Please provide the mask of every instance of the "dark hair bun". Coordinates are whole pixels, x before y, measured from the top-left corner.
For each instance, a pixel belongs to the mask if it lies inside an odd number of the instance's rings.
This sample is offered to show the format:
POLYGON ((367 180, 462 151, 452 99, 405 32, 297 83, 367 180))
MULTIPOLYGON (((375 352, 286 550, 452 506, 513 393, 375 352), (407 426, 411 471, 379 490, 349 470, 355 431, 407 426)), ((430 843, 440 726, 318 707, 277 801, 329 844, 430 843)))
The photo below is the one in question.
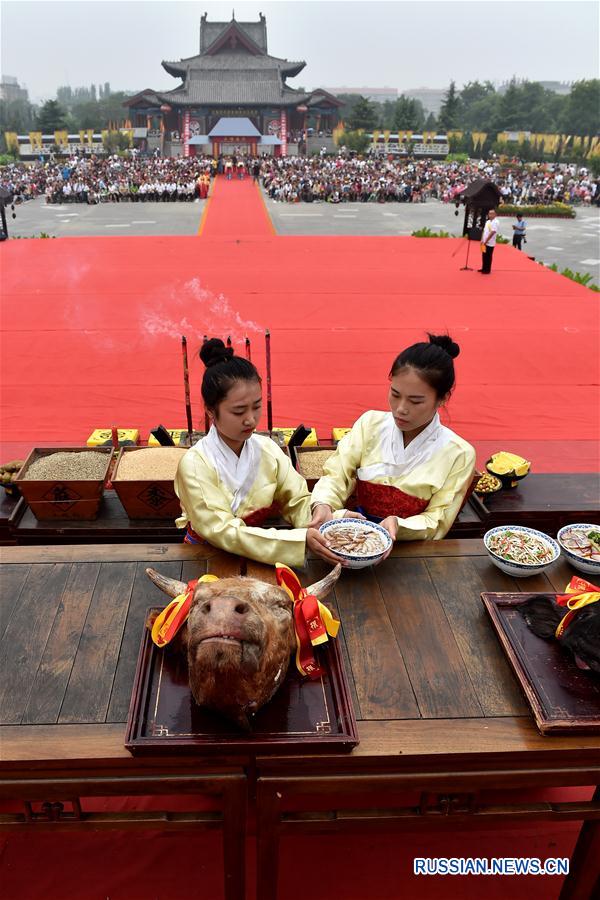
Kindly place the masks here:
POLYGON ((453 341, 449 335, 435 335, 428 333, 429 341, 430 343, 440 347, 441 349, 445 350, 452 359, 456 358, 460 353, 460 348, 458 344, 453 341))
POLYGON ((211 338, 201 346, 199 354, 202 361, 207 369, 220 363, 227 361, 233 357, 234 351, 232 347, 226 347, 223 341, 218 338, 211 338))

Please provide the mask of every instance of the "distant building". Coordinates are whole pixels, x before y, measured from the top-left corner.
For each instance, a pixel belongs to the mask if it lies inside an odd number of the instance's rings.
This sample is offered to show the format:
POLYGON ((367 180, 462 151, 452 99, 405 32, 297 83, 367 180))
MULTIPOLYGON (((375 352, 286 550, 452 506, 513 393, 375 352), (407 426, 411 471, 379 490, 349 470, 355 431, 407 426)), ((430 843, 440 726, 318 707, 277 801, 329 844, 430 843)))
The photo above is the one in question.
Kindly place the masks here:
POLYGON ((387 87, 343 87, 325 87, 324 90, 336 97, 341 94, 349 94, 360 95, 372 101, 376 101, 382 103, 388 101, 394 102, 398 99, 399 93, 397 88, 387 87))
POLYGON ((146 131, 145 150, 159 148, 164 155, 227 154, 297 153, 299 144, 308 144, 307 136, 312 130, 326 134, 336 126, 343 103, 323 89, 308 92, 288 85, 287 80, 299 74, 307 64, 303 61, 293 61, 268 55, 266 18, 261 14, 258 22, 208 22, 205 14, 201 17, 199 54, 176 61, 163 61, 162 66, 171 75, 180 80, 180 84, 170 91, 145 90, 125 102, 135 137, 142 131, 146 131))
POLYGON ((28 100, 28 92, 27 88, 19 86, 18 81, 16 77, 2 74, 0 84, 0 99, 9 102, 13 102, 17 100, 28 100))
POLYGON ((406 97, 420 101, 423 106, 426 113, 432 113, 437 116, 440 112, 444 100, 448 90, 447 88, 435 88, 419 87, 419 88, 403 90, 401 93, 406 97))
MULTIPOLYGON (((569 82, 550 81, 540 81, 538 82, 544 88, 560 95, 569 95, 572 86, 569 82)), ((497 88, 497 92, 501 94, 505 93, 510 85, 509 81, 498 84, 497 88)), ((517 79, 517 85, 521 84, 528 79, 517 79)))

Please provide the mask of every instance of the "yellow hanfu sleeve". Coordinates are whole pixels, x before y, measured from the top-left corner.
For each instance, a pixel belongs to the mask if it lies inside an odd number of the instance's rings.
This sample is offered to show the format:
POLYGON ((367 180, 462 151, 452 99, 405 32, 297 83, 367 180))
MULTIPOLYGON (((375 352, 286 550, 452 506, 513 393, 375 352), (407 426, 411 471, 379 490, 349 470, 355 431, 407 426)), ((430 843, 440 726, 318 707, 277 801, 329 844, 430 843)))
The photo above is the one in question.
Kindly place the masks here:
POLYGON ((311 518, 311 498, 306 481, 293 467, 290 458, 284 454, 282 450, 273 444, 276 451, 277 479, 275 498, 280 504, 282 517, 296 528, 307 528, 311 518))
POLYGON ((312 507, 318 504, 328 504, 334 512, 344 508, 347 500, 353 492, 356 484, 356 471, 360 467, 363 454, 365 437, 362 426, 365 416, 361 416, 345 436, 339 442, 335 453, 327 459, 324 468, 324 474, 315 485, 311 498, 312 507))
POLYGON ((473 475, 475 464, 475 451, 469 445, 460 450, 443 487, 434 493, 426 509, 420 514, 406 518, 397 517, 399 528, 396 540, 442 539, 447 534, 459 511, 473 475))
MULTIPOLYGON (((232 512, 229 498, 220 484, 216 472, 197 454, 186 454, 179 467, 175 480, 175 490, 182 504, 183 515, 176 522, 181 528, 189 521, 195 532, 204 537, 209 543, 226 551, 271 565, 279 560, 292 567, 304 566, 306 543, 306 528, 282 529, 248 526, 232 512)), ((288 496, 287 507, 291 506, 295 515, 301 514, 288 496)), ((291 481, 284 477, 284 484, 288 493, 291 488, 291 481)), ((305 504, 308 509, 308 495, 305 504)))

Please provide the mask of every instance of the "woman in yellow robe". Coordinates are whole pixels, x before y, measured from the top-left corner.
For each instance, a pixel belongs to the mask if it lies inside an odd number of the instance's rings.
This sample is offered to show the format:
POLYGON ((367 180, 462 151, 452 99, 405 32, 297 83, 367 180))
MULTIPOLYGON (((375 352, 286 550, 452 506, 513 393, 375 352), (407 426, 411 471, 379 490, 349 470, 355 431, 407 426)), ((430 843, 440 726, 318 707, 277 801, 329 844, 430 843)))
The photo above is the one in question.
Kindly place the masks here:
POLYGON ((455 382, 453 360, 461 350, 449 337, 429 335, 429 342, 421 342, 406 349, 395 360, 390 371, 389 412, 369 411, 363 414, 339 443, 336 452, 326 463, 323 477, 316 483, 312 496, 313 517, 310 526, 316 527, 331 518, 343 515, 350 496, 354 494, 356 509, 370 519, 382 523, 394 540, 441 539, 446 535, 458 513, 471 483, 475 464, 475 452, 472 446, 440 422, 437 409, 449 398, 455 382))
POLYGON ((304 566, 306 545, 333 563, 340 561, 330 553, 316 530, 308 528, 310 517, 310 495, 304 478, 294 469, 288 456, 269 438, 254 433, 261 416, 262 393, 260 377, 252 362, 237 356, 218 339, 211 339, 202 346, 200 355, 206 367, 202 385, 202 396, 212 423, 209 432, 182 457, 175 479, 175 490, 181 502, 182 514, 175 524, 187 530, 185 540, 191 543, 205 541, 224 550, 268 564, 279 562, 296 567, 304 566), (267 519, 280 516, 292 525, 291 530, 261 527, 267 519))

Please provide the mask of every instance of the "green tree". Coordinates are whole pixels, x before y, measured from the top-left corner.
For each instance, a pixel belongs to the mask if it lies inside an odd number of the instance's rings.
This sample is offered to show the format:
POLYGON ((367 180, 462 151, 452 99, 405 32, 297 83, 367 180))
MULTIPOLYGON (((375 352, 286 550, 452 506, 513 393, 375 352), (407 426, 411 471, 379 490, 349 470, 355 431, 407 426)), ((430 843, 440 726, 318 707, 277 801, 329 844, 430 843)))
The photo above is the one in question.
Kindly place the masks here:
POLYGON ((61 130, 65 128, 67 123, 66 113, 57 101, 49 100, 40 108, 37 118, 37 126, 39 130, 46 134, 51 133, 56 130, 61 130))
POLYGON ((344 146, 349 150, 353 151, 359 154, 364 154, 368 149, 371 142, 368 136, 364 133, 357 131, 347 131, 349 132, 344 132, 340 135, 338 147, 344 146))
POLYGON ((395 109, 393 127, 397 129, 404 129, 416 131, 420 131, 423 127, 425 122, 425 114, 421 101, 401 95, 395 103, 395 109))
POLYGON ((586 135, 596 135, 600 130, 600 79, 576 81, 572 86, 560 120, 560 129, 563 134, 586 135))
POLYGON ((435 114, 431 111, 427 116, 423 128, 425 131, 429 131, 436 130, 438 126, 437 125, 437 120, 435 114))
POLYGON ((457 94, 455 81, 451 81, 439 114, 438 121, 439 126, 447 131, 457 128, 460 123, 460 118, 462 106, 459 94, 457 94))
POLYGON ((376 126, 378 119, 377 113, 373 103, 362 95, 354 107, 348 119, 348 123, 350 131, 355 131, 359 129, 363 129, 367 131, 372 131, 376 126))
POLYGON ((34 110, 31 104, 25 99, 10 101, 0 100, 0 132, 9 131, 25 134, 34 129, 34 110))

